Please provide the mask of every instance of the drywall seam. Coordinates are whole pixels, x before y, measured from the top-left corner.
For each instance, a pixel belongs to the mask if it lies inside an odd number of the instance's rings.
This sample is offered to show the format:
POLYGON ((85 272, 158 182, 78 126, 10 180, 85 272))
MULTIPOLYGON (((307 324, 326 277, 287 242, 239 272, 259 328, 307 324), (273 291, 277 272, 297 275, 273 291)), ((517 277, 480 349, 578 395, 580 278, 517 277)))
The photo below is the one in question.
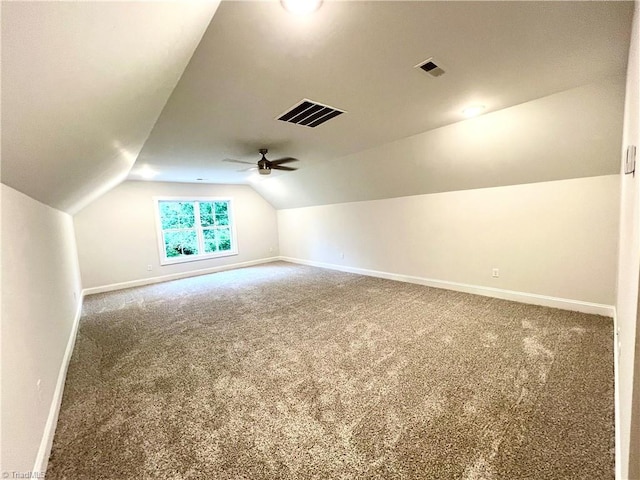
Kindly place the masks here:
POLYGON ((613 318, 614 336, 613 334, 614 372, 614 429, 615 433, 614 442, 615 476, 615 480, 622 480, 621 432, 620 415, 619 373, 619 336, 617 314, 615 307, 614 306, 613 318))
POLYGON ((61 364, 53 397, 51 403, 47 420, 33 469, 33 472, 45 472, 47 467, 48 461, 52 446, 63 394, 67 371, 71 358, 75 344, 79 323, 82 311, 83 299, 83 295, 81 294, 76 310, 72 326, 64 356, 61 364))
POLYGON ((313 261, 285 256, 280 256, 279 260, 295 263, 370 276, 440 288, 524 303, 606 316, 613 317, 615 312, 614 306, 536 294, 454 282, 432 279, 427 278, 379 271, 313 261))
POLYGON ((266 258, 208 268, 185 272, 153 277, 130 281, 88 288, 83 290, 83 295, 87 295, 112 291, 158 283, 173 280, 218 272, 278 261, 280 257, 270 257, 266 258))

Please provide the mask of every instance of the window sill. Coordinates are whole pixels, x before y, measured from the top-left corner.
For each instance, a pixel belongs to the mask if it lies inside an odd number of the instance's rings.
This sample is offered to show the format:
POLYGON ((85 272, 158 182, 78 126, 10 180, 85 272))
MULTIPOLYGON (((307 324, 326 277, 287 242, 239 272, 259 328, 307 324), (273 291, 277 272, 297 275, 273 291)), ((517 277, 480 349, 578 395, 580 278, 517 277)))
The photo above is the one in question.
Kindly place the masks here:
POLYGON ((168 259, 164 258, 160 260, 160 265, 163 266, 192 262, 207 260, 231 256, 238 255, 238 251, 227 251, 223 253, 210 254, 204 255, 177 257, 170 258, 168 259))

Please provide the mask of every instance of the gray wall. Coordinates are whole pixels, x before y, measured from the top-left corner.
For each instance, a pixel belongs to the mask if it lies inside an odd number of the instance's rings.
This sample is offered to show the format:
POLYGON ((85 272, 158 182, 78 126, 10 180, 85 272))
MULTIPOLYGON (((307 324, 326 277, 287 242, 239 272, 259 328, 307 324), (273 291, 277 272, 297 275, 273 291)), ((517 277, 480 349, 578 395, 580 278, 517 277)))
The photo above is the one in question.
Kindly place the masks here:
POLYGON ((596 177, 404 197, 400 198, 283 210, 278 211, 281 255, 300 259, 470 285, 501 289, 613 306, 615 298, 618 217, 619 175, 596 177), (492 268, 499 268, 500 278, 492 278, 492 268))
MULTIPOLYGON (((46 446, 52 437, 62 385, 58 383, 60 370, 66 368, 65 355, 80 303, 80 280, 72 219, 70 215, 46 206, 1 183, 2 253, 2 341, 2 369, 1 392, 2 404, 1 471, 27 472, 42 465, 35 465, 40 445, 46 446), (49 418, 53 406, 53 416, 49 418)), ((41 460, 46 463, 48 453, 45 448, 41 453, 41 460)))
POLYGON ((278 238, 276 213, 273 207, 250 187, 243 185, 216 185, 146 182, 129 181, 124 183, 107 193, 74 216, 83 288, 93 288, 151 279, 268 258, 278 255, 278 238), (153 196, 230 197, 233 201, 238 242, 238 255, 160 266, 153 196), (147 270, 148 265, 152 265, 152 271, 147 270))

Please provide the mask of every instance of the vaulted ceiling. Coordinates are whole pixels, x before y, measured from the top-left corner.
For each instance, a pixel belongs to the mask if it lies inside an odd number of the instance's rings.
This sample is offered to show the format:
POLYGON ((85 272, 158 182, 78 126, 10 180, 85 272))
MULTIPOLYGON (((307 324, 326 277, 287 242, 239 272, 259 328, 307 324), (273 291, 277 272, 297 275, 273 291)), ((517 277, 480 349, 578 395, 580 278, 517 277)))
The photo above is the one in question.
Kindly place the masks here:
POLYGON ((2 182, 63 210, 74 211, 125 177, 139 180, 141 173, 154 173, 154 180, 219 183, 250 183, 279 208, 599 174, 615 173, 618 155, 614 142, 620 132, 626 63, 632 11, 632 2, 444 2, 326 1, 312 17, 296 17, 283 10, 279 2, 227 2, 216 4, 193 2, 37 2, 10 2, 2 5, 2 182), (348 112, 315 128, 281 122, 277 117, 304 97, 348 112), (295 156, 300 170, 260 178, 223 159, 258 161, 258 148, 269 147, 269 157, 295 156), (414 66, 433 56, 447 73, 435 79, 414 66), (488 148, 478 132, 491 128, 520 142, 506 144, 500 139, 488 148), (471 104, 485 104, 488 115, 465 121, 461 109, 471 104), (465 168, 452 168, 451 155, 459 155, 465 168), (554 151, 539 150, 539 141, 554 151))
POLYGON ((62 210, 74 212, 125 178, 177 83, 218 6, 218 2, 2 2, 2 182, 38 200, 62 210))

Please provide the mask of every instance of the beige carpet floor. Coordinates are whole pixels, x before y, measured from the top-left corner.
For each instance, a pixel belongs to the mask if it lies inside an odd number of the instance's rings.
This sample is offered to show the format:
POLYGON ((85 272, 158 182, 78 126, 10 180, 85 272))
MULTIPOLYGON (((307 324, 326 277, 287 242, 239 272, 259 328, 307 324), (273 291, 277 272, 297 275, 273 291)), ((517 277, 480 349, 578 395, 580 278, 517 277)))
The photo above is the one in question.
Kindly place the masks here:
POLYGON ((614 443, 612 321, 608 318, 528 305, 380 279, 281 262, 87 297, 69 370, 46 479, 466 479, 578 479, 599 480, 614 479, 614 443))

